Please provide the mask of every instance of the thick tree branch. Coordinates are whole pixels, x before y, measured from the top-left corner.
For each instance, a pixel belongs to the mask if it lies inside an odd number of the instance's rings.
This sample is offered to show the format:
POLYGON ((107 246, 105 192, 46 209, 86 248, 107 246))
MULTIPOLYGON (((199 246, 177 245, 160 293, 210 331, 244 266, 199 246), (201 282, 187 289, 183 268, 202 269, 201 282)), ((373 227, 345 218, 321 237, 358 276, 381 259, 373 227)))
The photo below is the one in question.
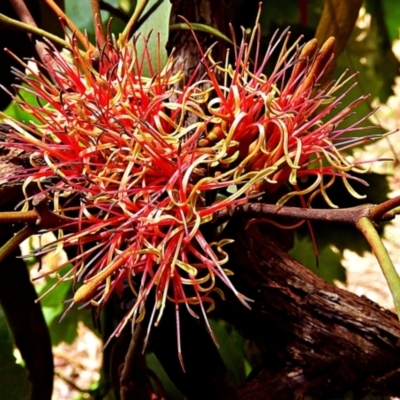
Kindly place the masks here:
MULTIPOLYGON (((237 327, 242 334, 256 343, 263 355, 264 362, 259 373, 241 389, 241 399, 284 399, 302 398, 306 395, 312 395, 317 399, 327 399, 342 395, 348 390, 378 393, 384 395, 399 396, 400 364, 400 326, 395 315, 372 302, 326 283, 289 256, 255 224, 245 230, 246 221, 236 219, 228 227, 227 237, 235 237, 235 244, 229 247, 230 261, 228 268, 235 272, 234 281, 237 289, 255 301, 250 312, 234 299, 221 304, 218 315, 237 327)), ((321 268, 330 268, 324 264, 321 268)))

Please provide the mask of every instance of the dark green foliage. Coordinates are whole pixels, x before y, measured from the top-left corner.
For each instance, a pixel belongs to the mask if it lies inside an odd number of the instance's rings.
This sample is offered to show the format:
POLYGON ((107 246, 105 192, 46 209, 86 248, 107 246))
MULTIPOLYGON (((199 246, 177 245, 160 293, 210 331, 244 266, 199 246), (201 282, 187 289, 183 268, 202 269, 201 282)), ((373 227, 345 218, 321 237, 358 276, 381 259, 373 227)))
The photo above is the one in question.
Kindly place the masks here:
POLYGON ((26 400, 30 399, 30 387, 31 385, 28 378, 28 372, 23 366, 16 364, 16 360, 13 354, 14 347, 11 335, 1 307, 0 308, 0 398, 6 400, 26 400))

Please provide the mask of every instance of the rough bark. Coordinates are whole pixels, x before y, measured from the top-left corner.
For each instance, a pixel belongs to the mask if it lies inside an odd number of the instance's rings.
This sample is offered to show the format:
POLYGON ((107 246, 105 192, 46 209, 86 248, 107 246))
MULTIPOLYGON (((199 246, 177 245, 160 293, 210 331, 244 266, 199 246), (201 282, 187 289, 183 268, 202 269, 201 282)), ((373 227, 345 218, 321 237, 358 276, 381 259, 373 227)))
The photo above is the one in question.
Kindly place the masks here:
MULTIPOLYGON (((185 0, 171 0, 172 6, 171 23, 194 22, 201 23, 215 28, 226 34, 228 33, 227 14, 228 9, 227 5, 223 2, 208 0, 196 0, 189 2, 185 0)), ((191 30, 180 30, 170 36, 169 50, 173 49, 177 62, 175 66, 177 70, 186 71, 186 76, 185 81, 187 82, 197 66, 201 57, 198 45, 191 30)), ((223 55, 225 46, 221 46, 221 44, 208 34, 200 32, 196 32, 196 36, 199 43, 204 51, 213 44, 217 43, 213 53, 222 53, 218 55, 223 55)))
MULTIPOLYGON (((291 257, 265 234, 265 228, 252 225, 246 230, 240 221, 231 223, 229 236, 235 235, 235 243, 229 250, 231 262, 229 266, 235 273, 236 287, 245 295, 253 298, 252 311, 248 310, 233 300, 222 305, 218 315, 237 327, 243 335, 254 341, 263 354, 264 364, 259 373, 240 389, 240 399, 301 399, 308 395, 314 395, 313 399, 326 399, 341 395, 350 390, 357 393, 370 392, 383 395, 400 396, 400 326, 396 315, 364 297, 360 297, 327 283, 291 257)), ((328 264, 319 268, 329 268, 328 264)))

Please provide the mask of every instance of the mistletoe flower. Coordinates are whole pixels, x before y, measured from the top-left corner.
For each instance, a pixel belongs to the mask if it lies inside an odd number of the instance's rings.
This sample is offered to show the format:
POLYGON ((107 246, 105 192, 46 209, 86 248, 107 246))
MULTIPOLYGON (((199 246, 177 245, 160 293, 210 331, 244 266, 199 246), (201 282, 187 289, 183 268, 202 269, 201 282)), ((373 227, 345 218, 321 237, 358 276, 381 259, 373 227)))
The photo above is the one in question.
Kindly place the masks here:
MULTIPOLYGON (((257 38, 260 29, 257 25, 248 43, 245 38, 235 49, 233 65, 215 62, 209 49, 188 85, 182 85, 183 71, 175 71, 174 59, 170 57, 164 67, 153 66, 148 49, 140 56, 134 44, 127 42, 120 45, 110 36, 96 51, 82 53, 74 37, 70 38, 69 55, 47 46, 50 62, 17 74, 24 85, 19 88, 36 96, 38 104, 27 104, 22 96, 13 99, 37 121, 25 124, 2 117, 12 128, 5 146, 24 150, 31 154, 31 168, 17 171, 10 179, 25 179, 24 189, 34 182, 48 199, 53 212, 69 218, 69 224, 53 227, 59 233, 56 242, 37 251, 39 255, 59 244, 76 252, 69 262, 73 265, 59 280, 74 279, 79 285, 72 303, 90 303, 101 308, 114 292, 119 295, 129 286, 135 301, 116 331, 117 335, 128 321, 138 322, 149 312, 149 327, 159 322, 168 301, 175 305, 179 341, 179 313, 183 305, 195 318, 200 311, 208 325, 206 313, 215 307, 213 292, 223 296, 220 283, 232 290, 246 307, 249 299, 236 291, 229 278, 231 271, 224 268, 229 256, 224 248, 230 239, 208 238, 203 228, 219 211, 251 201, 254 196, 268 195, 284 184, 291 188, 278 202, 283 205, 292 196, 308 197, 309 203, 319 192, 332 205, 325 191, 339 176, 350 189, 347 179, 356 166, 343 156, 341 150, 366 140, 352 138, 343 134, 361 129, 358 122, 343 129, 340 125, 366 97, 360 98, 331 116, 351 87, 338 96, 339 91, 351 78, 343 77, 323 88, 318 85, 332 56, 333 39, 328 40, 319 51, 315 40, 301 46, 298 41, 288 49, 288 32, 273 38, 264 57, 260 59, 257 38), (280 47, 278 60, 269 77, 263 73, 272 55, 280 47), (300 190, 296 180, 314 176, 315 180, 308 188, 300 190), (257 49, 253 63, 249 56, 254 45, 257 49), (145 64, 151 73, 150 78, 143 75, 145 64), (200 76, 200 65, 207 71, 200 76)), ((28 207, 31 199, 25 189, 28 207)))
POLYGON ((257 33, 256 28, 247 44, 244 38, 240 46, 235 45, 235 62, 233 66, 227 63, 222 67, 211 59, 211 52, 207 55, 210 61, 209 79, 214 88, 207 105, 210 115, 210 133, 199 141, 200 146, 218 148, 219 163, 230 166, 233 177, 239 184, 245 185, 247 194, 271 193, 285 183, 294 189, 277 202, 282 205, 293 196, 310 194, 309 204, 316 195, 321 194, 330 206, 336 207, 326 194, 326 189, 333 184, 336 177, 340 177, 354 197, 361 197, 353 190, 348 181, 350 171, 366 172, 345 158, 343 150, 371 139, 372 137, 350 137, 349 133, 365 129, 361 124, 368 115, 345 128, 339 125, 354 114, 354 109, 369 96, 362 96, 339 111, 334 112, 357 83, 349 84, 356 75, 348 77, 345 72, 339 79, 324 87, 319 84, 333 56, 334 38, 328 39, 319 50, 315 39, 299 47, 300 38, 288 49, 289 32, 285 31, 277 39, 277 32, 272 39, 264 58, 260 60, 258 49, 252 64, 250 56, 257 33), (266 76, 264 72, 273 53, 282 41, 280 55, 270 75, 266 76), (305 180, 310 177, 316 178, 309 188, 299 190, 298 179, 305 180), (215 71, 223 75, 223 84, 218 84, 215 71))

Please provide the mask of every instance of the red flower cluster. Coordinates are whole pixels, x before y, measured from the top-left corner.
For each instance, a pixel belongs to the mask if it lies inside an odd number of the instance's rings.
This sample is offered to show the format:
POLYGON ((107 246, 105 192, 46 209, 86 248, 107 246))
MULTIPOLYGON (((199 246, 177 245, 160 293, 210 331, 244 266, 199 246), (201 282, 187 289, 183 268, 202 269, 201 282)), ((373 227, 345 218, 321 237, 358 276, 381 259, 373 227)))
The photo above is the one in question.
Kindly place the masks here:
POLYGON ((248 202, 255 195, 272 192, 283 183, 294 189, 278 202, 283 205, 291 196, 310 194, 309 200, 320 192, 329 202, 325 191, 339 175, 347 184, 348 172, 356 167, 341 154, 340 149, 362 141, 342 137, 344 133, 359 129, 358 123, 343 130, 339 125, 364 98, 360 98, 332 117, 328 117, 351 88, 335 98, 336 92, 352 78, 344 77, 322 89, 317 85, 331 59, 334 41, 330 38, 319 51, 315 39, 300 47, 299 40, 288 49, 288 32, 273 38, 263 59, 259 59, 258 47, 253 63, 250 57, 251 48, 258 45, 256 27, 248 42, 244 39, 235 49, 235 63, 221 65, 212 59, 211 51, 206 52, 200 65, 207 67, 203 76, 196 70, 189 84, 177 90, 183 75, 181 71, 174 71, 174 61, 171 57, 163 68, 152 66, 148 52, 138 57, 134 44, 127 43, 119 47, 110 36, 104 46, 93 52, 81 53, 74 38, 70 39, 69 55, 49 46, 48 55, 50 62, 19 76, 24 84, 23 90, 33 93, 38 100, 36 106, 15 98, 24 110, 29 112, 40 122, 25 124, 2 117, 13 127, 7 146, 24 150, 32 155, 32 168, 11 177, 37 183, 52 205, 54 212, 75 218, 76 224, 58 238, 57 243, 76 247, 79 253, 71 261, 74 267, 59 279, 75 279, 83 283, 74 295, 73 303, 88 302, 101 307, 113 292, 120 293, 127 282, 137 299, 117 330, 117 334, 129 320, 137 321, 143 316, 148 295, 154 290, 154 306, 151 311, 150 326, 160 320, 167 300, 174 303, 178 319, 181 303, 196 317, 193 305, 198 305, 207 322, 206 311, 215 305, 210 292, 222 293, 215 283, 219 280, 231 289, 246 306, 248 299, 236 291, 228 277, 231 272, 223 268, 229 257, 222 247, 231 241, 226 239, 209 243, 203 235, 202 226, 210 221, 217 211, 248 202), (277 46, 281 46, 278 61, 268 77, 263 72, 277 46), (315 177, 315 181, 305 190, 298 190, 297 179, 307 176, 315 177), (152 77, 145 77, 142 73, 144 63, 149 64, 152 77))

